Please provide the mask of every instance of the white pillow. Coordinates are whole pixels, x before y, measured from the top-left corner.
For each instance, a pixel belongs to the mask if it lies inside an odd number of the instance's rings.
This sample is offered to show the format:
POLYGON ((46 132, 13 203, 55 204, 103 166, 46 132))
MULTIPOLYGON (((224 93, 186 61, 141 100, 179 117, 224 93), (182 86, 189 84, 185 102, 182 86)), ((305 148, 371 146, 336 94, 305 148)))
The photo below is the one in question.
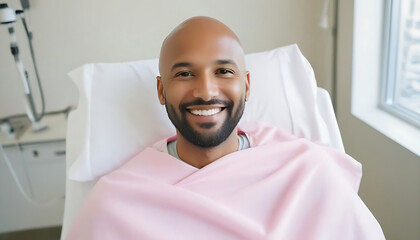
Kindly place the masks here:
MULTIPOLYGON (((159 104, 156 87, 156 78, 158 74, 158 59, 121 63, 104 63, 86 64, 72 71, 68 74, 78 87, 80 94, 78 108, 70 116, 73 125, 68 134, 68 144, 75 149, 74 160, 69 169, 69 178, 78 181, 86 181, 95 180, 119 166, 149 145, 158 140, 175 134, 175 129, 166 114, 165 107, 159 104)), ((316 83, 313 70, 296 45, 291 45, 269 51, 246 55, 247 69, 250 73, 251 85, 251 93, 244 112, 241 122, 265 122, 285 130, 299 137, 304 137, 310 140, 326 145, 331 145, 326 125, 321 116, 316 104, 316 83)))

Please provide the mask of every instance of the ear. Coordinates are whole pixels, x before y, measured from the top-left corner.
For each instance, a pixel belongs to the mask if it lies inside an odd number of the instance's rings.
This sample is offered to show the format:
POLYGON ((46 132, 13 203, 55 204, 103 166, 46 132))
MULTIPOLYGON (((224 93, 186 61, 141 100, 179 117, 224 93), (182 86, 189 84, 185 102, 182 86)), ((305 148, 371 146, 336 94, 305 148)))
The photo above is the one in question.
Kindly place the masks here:
POLYGON ((245 91, 245 101, 248 101, 250 93, 250 75, 248 71, 246 71, 245 76, 246 74, 245 91))
POLYGON ((157 81, 157 91, 160 104, 163 105, 165 104, 165 100, 164 87, 160 76, 158 76, 156 77, 157 81))

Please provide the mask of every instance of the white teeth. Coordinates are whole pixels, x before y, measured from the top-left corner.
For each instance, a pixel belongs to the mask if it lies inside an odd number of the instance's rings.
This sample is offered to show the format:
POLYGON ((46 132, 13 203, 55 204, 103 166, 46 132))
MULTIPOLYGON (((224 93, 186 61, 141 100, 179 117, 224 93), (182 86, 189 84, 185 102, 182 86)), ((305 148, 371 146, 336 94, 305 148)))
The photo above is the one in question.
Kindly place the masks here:
POLYGON ((195 109, 191 109, 190 112, 195 115, 204 116, 208 116, 216 114, 221 111, 221 108, 213 108, 215 109, 201 110, 195 109))

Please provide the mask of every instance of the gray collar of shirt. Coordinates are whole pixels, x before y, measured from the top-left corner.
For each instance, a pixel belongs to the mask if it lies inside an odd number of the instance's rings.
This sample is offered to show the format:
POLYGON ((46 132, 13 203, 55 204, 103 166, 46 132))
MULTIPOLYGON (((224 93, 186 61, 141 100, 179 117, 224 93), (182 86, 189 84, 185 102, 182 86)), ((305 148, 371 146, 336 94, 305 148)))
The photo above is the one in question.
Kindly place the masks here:
MULTIPOLYGON (((250 147, 250 144, 248 139, 245 134, 238 134, 238 151, 246 149, 250 147)), ((180 160, 181 160, 177 152, 176 146, 177 140, 170 142, 167 145, 168 154, 180 160)))

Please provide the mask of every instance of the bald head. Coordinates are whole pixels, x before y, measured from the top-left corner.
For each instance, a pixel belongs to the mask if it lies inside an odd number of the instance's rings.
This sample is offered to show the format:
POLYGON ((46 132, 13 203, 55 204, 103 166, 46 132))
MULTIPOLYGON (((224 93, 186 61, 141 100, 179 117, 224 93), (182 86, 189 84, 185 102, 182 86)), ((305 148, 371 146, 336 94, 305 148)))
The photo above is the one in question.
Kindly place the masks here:
MULTIPOLYGON (((206 17, 195 17, 185 21, 173 30, 163 42, 159 62, 159 68, 161 76, 157 76, 157 90, 160 103, 165 106, 170 120, 177 129, 177 149, 186 150, 185 154, 197 149, 197 157, 191 157, 191 162, 202 158, 203 149, 218 147, 219 151, 213 151, 204 162, 214 160, 229 152, 236 150, 238 142, 235 130, 244 110, 246 100, 249 94, 249 73, 245 71, 244 53, 237 36, 225 25, 219 21, 206 17)), ((189 157, 181 154, 181 159, 187 161, 189 157)))
POLYGON ((159 69, 161 75, 164 80, 168 72, 176 62, 184 62, 186 57, 192 57, 187 60, 204 60, 216 57, 216 58, 231 57, 235 58, 236 63, 241 70, 245 71, 244 53, 239 40, 235 33, 223 23, 215 19, 208 17, 194 17, 185 21, 175 28, 165 39, 162 45, 160 54, 159 69), (226 56, 222 56, 224 51, 226 56), (215 56, 215 54, 219 54, 219 56, 215 56))
POLYGON ((198 17, 193 17, 186 20, 176 27, 166 38, 163 45, 173 39, 177 37, 178 34, 190 34, 198 36, 211 33, 213 37, 217 35, 220 36, 226 36, 230 37, 234 39, 239 43, 239 39, 236 35, 231 29, 221 22, 213 18, 201 16, 198 17))

